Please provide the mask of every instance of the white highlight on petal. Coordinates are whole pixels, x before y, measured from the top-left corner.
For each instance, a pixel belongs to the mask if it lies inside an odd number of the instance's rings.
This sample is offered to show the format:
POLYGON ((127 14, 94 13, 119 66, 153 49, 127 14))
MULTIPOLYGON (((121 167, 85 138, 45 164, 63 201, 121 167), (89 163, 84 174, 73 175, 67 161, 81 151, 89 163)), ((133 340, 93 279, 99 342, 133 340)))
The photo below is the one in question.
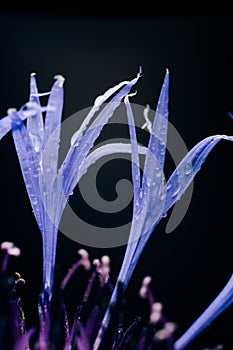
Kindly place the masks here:
POLYGON ((7 111, 7 115, 10 116, 18 110, 15 108, 9 108, 7 111))
POLYGON ((62 88, 65 81, 65 78, 61 75, 55 75, 54 78, 56 81, 57 86, 61 88, 62 88))

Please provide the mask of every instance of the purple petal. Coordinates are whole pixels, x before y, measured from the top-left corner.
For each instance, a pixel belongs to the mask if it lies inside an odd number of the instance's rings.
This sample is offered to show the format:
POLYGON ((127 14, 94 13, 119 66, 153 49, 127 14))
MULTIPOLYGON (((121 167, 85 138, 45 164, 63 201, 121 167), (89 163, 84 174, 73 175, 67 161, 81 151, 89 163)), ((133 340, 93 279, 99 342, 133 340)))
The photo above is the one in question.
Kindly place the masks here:
POLYGON ((127 95, 124 100, 126 105, 128 122, 130 136, 131 146, 131 152, 132 152, 131 156, 132 178, 134 193, 134 211, 138 211, 137 210, 139 206, 139 195, 141 183, 140 174, 139 156, 138 152, 138 148, 137 139, 134 120, 132 109, 128 99, 127 95))
MULTIPOLYGON (((27 120, 27 129, 32 142, 34 148, 37 153, 41 152, 42 148, 43 140, 44 126, 42 113, 39 109, 38 111, 39 112, 27 120)), ((29 101, 35 103, 40 107, 40 102, 36 81, 35 74, 31 74, 30 81, 30 96, 29 101)))
POLYGON ((76 142, 72 145, 68 153, 66 158, 63 163, 61 170, 62 176, 64 180, 63 185, 65 197, 68 198, 72 193, 77 183, 77 176, 78 170, 80 165, 87 155, 90 150, 93 146, 101 131, 103 127, 108 121, 113 114, 115 110, 120 104, 122 99, 128 94, 132 87, 138 80, 141 75, 141 69, 136 78, 131 81, 118 92, 111 100, 102 110, 92 124, 87 130, 78 143, 76 142))
MULTIPOLYGON (((134 210, 132 224, 129 237, 129 242, 127 246, 124 259, 119 276, 120 280, 127 286, 129 280, 137 263, 137 261, 149 237, 149 233, 154 223, 158 221, 162 214, 165 201, 165 193, 163 167, 165 155, 167 132, 168 104, 168 95, 169 75, 168 70, 165 76, 160 95, 153 125, 151 132, 149 143, 146 155, 142 185, 137 203, 140 208, 140 211, 134 210)), ((128 112, 129 124, 133 129, 133 121, 128 112)), ((135 139, 132 139, 133 143, 135 143, 135 139)), ((128 111, 130 111, 129 106, 128 107, 128 111)))
POLYGON ((193 324, 189 328, 174 344, 174 350, 182 350, 199 334, 215 319, 226 309, 233 303, 233 275, 232 275, 225 287, 209 306, 193 324))
POLYGON ((94 102, 94 106, 93 106, 88 114, 84 120, 78 131, 72 136, 71 140, 71 144, 72 146, 75 142, 79 142, 79 140, 82 136, 87 128, 87 127, 94 115, 99 109, 103 103, 121 88, 121 87, 130 83, 129 81, 124 81, 107 90, 104 94, 97 97, 94 102))
POLYGON ((9 116, 7 116, 3 118, 0 121, 0 141, 11 129, 12 124, 11 123, 11 118, 10 120, 9 116))
POLYGON ((191 149, 191 150, 184 158, 180 163, 168 180, 166 186, 166 201, 164 209, 164 215, 175 202, 180 198, 191 182, 196 174, 200 169, 206 158, 211 151, 218 142, 222 140, 226 140, 233 141, 233 137, 224 135, 213 135, 215 136, 210 136, 201 141, 191 149))
POLYGON ((12 133, 15 146, 21 169, 24 181, 34 214, 38 225, 41 231, 43 223, 42 217, 44 209, 43 208, 43 204, 41 200, 41 196, 39 182, 39 176, 40 168, 38 156, 35 152, 32 146, 31 140, 29 136, 25 126, 22 121, 17 112, 13 112, 10 116, 11 120, 14 125, 20 124, 19 128, 14 126, 12 133))
MULTIPOLYGON (((105 156, 116 153, 131 153, 132 151, 132 147, 130 144, 118 143, 111 143, 104 145, 97 148, 90 153, 81 164, 80 167, 78 174, 78 182, 82 176, 86 173, 89 167, 93 164, 99 159, 105 156)), ((138 146, 138 150, 139 154, 144 154, 145 156, 147 148, 143 146, 138 146)))
POLYGON ((156 163, 159 163, 159 171, 163 171, 167 139, 168 113, 168 100, 169 78, 169 74, 168 70, 167 70, 162 87, 159 98, 156 110, 153 124, 149 141, 147 155, 145 161, 144 172, 142 186, 148 187, 148 183, 153 183, 154 178, 157 176, 155 167, 158 166, 156 163), (153 160, 156 159, 156 162, 153 160))

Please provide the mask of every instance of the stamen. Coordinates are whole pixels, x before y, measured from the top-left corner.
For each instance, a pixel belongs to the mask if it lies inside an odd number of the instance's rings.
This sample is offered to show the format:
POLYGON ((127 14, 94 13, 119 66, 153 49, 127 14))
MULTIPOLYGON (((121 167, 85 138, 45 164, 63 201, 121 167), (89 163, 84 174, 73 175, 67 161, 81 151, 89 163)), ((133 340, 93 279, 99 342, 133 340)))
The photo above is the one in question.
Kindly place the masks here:
POLYGON ((85 270, 89 270, 91 268, 91 264, 89 260, 89 256, 87 251, 83 249, 80 249, 78 252, 79 256, 80 254, 80 259, 71 266, 64 278, 61 284, 61 288, 63 291, 68 282, 77 269, 81 266, 83 266, 85 270))
POLYGON ((19 248, 17 247, 13 247, 9 249, 8 250, 8 254, 14 256, 18 257, 19 255, 20 257, 21 252, 19 248))
POLYGON ((14 244, 15 243, 6 241, 2 243, 1 244, 1 249, 3 250, 7 250, 12 248, 13 246, 14 248, 14 244))
POLYGON ((158 302, 155 303, 154 302, 151 308, 150 321, 150 323, 155 324, 159 322, 161 320, 162 316, 162 304, 158 302))
POLYGON ((139 295, 142 299, 146 299, 147 298, 149 302, 151 310, 152 312, 152 308, 154 303, 154 297, 151 289, 149 285, 150 285, 152 279, 151 276, 147 276, 143 279, 142 284, 142 285, 139 291, 139 295))

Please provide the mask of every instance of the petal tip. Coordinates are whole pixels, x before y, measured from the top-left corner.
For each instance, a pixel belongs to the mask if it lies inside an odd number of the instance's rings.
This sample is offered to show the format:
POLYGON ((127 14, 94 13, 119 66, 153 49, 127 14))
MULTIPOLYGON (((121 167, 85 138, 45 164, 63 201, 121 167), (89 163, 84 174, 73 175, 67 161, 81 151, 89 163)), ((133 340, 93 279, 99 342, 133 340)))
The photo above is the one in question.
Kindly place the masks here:
POLYGON ((18 110, 15 108, 9 108, 7 111, 7 115, 9 116, 16 112, 18 110))
POLYGON ((65 79, 62 75, 55 75, 54 78, 56 81, 57 86, 61 88, 63 87, 65 79))

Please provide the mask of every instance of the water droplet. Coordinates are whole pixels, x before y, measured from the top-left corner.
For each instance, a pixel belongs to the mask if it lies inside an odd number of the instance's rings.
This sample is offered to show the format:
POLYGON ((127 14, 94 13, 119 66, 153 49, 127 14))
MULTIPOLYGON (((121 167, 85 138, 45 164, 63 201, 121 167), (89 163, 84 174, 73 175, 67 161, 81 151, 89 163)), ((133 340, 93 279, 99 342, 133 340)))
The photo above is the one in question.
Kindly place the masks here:
POLYGON ((187 175, 191 174, 192 170, 192 165, 190 164, 186 164, 184 168, 184 172, 186 176, 187 175))
POLYGON ((162 135, 166 135, 167 131, 167 128, 165 123, 164 125, 162 125, 161 131, 160 131, 162 135))
POLYGON ((173 198, 177 196, 180 190, 180 186, 178 185, 176 189, 172 194, 172 196, 173 198))
POLYGON ((156 146, 154 142, 153 142, 151 146, 151 151, 154 153, 156 150, 156 146))
POLYGON ((31 201, 33 205, 36 205, 38 203, 37 198, 32 198, 31 201))
POLYGON ((166 195, 166 191, 162 192, 160 195, 160 199, 163 200, 165 199, 166 195))
POLYGON ((165 148, 162 148, 160 151, 160 155, 163 156, 165 153, 165 148))
POLYGON ((26 151, 29 152, 33 149, 32 148, 30 144, 27 144, 26 147, 26 151))
POLYGON ((162 172, 160 167, 156 167, 155 170, 155 175, 156 177, 160 177, 162 172))

